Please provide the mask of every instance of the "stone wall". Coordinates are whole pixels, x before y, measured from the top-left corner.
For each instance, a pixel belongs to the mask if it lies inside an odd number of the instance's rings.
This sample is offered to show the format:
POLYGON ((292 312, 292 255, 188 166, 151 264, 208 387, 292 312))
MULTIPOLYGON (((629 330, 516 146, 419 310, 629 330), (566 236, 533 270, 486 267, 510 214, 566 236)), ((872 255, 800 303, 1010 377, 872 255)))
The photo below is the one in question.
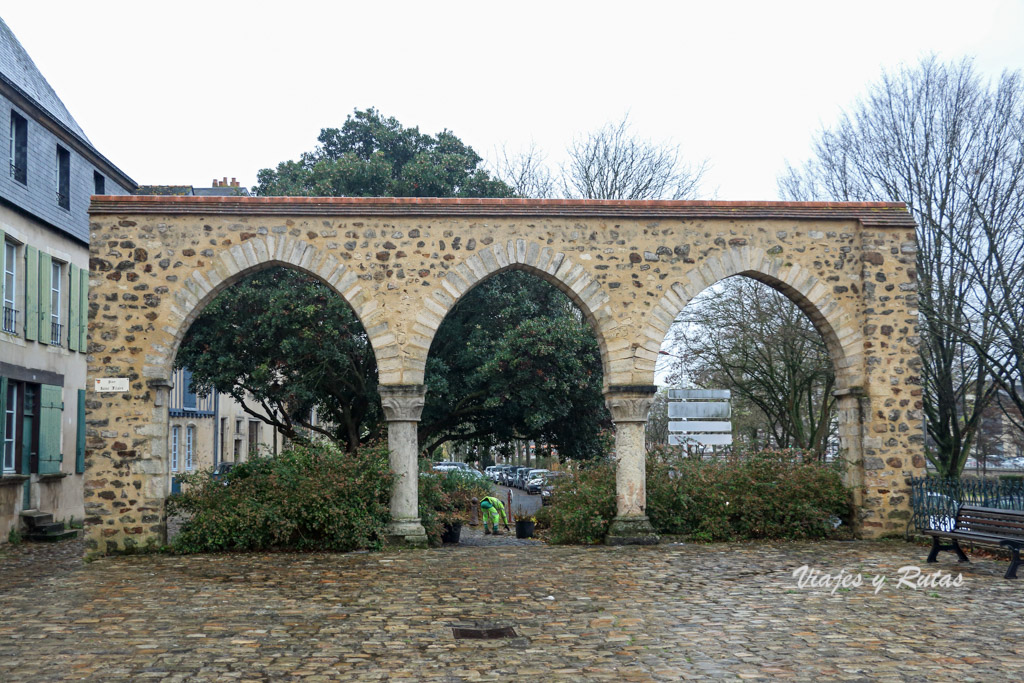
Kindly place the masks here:
POLYGON ((861 507, 859 529, 866 537, 902 533, 910 506, 905 477, 923 472, 917 344, 914 225, 902 204, 860 204, 505 200, 132 197, 98 199, 92 204, 89 375, 86 510, 92 552, 114 552, 161 537, 166 489, 166 386, 176 350, 189 325, 217 293, 251 273, 273 265, 287 265, 319 276, 352 306, 368 332, 377 357, 382 386, 421 386, 432 336, 456 301, 483 278, 516 267, 548 280, 572 297, 592 326, 601 349, 607 393, 653 385, 658 349, 674 318, 692 297, 718 280, 742 273, 782 290, 808 314, 822 334, 836 364, 843 447, 852 465, 849 478, 861 507), (92 377, 129 377, 132 390, 120 395, 92 395, 92 377))

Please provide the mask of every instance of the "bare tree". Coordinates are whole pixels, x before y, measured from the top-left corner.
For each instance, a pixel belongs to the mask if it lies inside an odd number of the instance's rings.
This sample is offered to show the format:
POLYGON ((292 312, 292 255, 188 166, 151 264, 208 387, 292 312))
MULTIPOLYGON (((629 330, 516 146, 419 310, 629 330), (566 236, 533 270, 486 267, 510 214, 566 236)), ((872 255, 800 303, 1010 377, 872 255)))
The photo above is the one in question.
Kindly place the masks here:
POLYGON ((1007 166, 992 162, 996 149, 985 139, 1020 124, 1019 77, 1015 74, 1004 75, 995 93, 979 78, 969 60, 944 65, 932 57, 883 77, 836 125, 817 134, 812 158, 799 169, 789 167, 779 182, 780 194, 789 199, 905 201, 918 224, 917 278, 920 319, 922 403, 928 441, 926 453, 941 475, 959 475, 995 390, 991 377, 993 349, 999 345, 999 327, 1006 325, 986 302, 993 296, 980 291, 978 260, 984 261, 1002 250, 994 239, 985 240, 985 223, 995 226, 1021 225, 1006 196, 1017 192, 1007 166))
POLYGON ((829 353, 820 335, 806 315, 784 295, 759 282, 742 276, 724 280, 695 298, 680 315, 670 332, 678 361, 674 368, 674 380, 685 378, 699 386, 732 389, 734 409, 734 432, 739 441, 751 446, 769 445, 802 448, 823 456, 835 427, 834 371, 829 353))
POLYGON ((639 138, 632 133, 627 113, 619 123, 610 123, 584 137, 572 140, 567 150, 569 160, 562 168, 562 180, 565 196, 572 198, 641 200, 664 199, 692 199, 696 197, 708 165, 707 160, 693 165, 684 162, 680 147, 667 142, 657 143, 639 138))
POLYGON ((555 198, 558 194, 555 179, 550 169, 545 163, 547 156, 531 142, 530 147, 518 152, 510 152, 506 145, 496 150, 495 176, 513 189, 517 197, 542 199, 547 198, 555 198))

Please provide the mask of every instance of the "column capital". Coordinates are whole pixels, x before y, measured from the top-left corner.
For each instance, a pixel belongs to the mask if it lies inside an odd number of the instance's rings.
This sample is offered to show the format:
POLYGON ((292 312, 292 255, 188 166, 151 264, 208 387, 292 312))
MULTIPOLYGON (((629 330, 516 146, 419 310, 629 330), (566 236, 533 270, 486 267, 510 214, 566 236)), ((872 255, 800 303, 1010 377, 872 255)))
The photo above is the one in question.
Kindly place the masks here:
POLYGON ((414 385, 382 385, 377 388, 387 422, 406 421, 419 421, 424 404, 426 389, 425 385, 418 384, 414 385))
POLYGON ((612 385, 604 392, 606 404, 612 416, 614 422, 647 422, 649 411, 658 388, 653 385, 612 385))

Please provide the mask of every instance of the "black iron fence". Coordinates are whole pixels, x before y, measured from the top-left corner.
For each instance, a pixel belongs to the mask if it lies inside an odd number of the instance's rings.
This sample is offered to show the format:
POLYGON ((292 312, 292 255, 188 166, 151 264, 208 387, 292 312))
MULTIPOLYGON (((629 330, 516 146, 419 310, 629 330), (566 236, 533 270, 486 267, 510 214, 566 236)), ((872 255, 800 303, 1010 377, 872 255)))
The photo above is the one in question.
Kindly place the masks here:
POLYGON ((913 523, 917 530, 937 529, 948 530, 952 527, 958 508, 962 503, 1002 509, 1024 510, 1024 478, 985 479, 966 477, 955 479, 947 479, 935 477, 917 477, 910 480, 912 488, 913 523))

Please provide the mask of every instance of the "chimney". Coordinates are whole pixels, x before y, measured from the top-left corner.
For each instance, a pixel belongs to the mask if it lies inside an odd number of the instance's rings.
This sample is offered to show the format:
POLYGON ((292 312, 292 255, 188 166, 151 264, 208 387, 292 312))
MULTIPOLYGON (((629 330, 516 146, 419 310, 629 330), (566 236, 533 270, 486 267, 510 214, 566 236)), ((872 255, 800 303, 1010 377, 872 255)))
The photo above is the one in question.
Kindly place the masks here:
POLYGON ((220 186, 223 187, 227 187, 228 185, 227 176, 224 176, 220 186))
POLYGON ((231 187, 239 187, 239 183, 235 177, 232 177, 231 182, 231 187))
POLYGON ((218 182, 220 182, 216 179, 213 179, 212 183, 212 187, 218 187, 218 182))

